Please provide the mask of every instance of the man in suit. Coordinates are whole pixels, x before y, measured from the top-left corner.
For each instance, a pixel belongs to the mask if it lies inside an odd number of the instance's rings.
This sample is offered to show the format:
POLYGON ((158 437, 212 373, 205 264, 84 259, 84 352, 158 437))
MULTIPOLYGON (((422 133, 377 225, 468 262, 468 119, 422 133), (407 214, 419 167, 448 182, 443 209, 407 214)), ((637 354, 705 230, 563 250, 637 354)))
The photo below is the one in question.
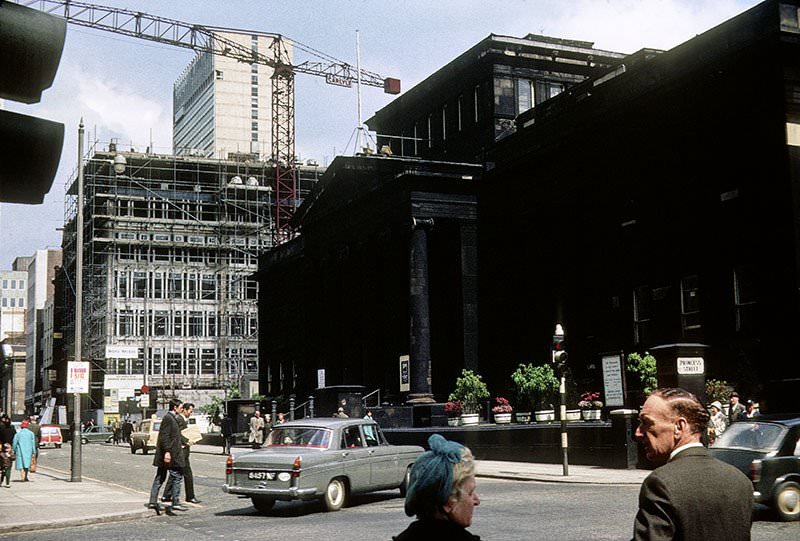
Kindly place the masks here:
MULTIPOLYGON (((201 502, 195 496, 193 480, 193 474, 190 461, 190 443, 186 437, 181 436, 184 465, 182 472, 186 491, 186 496, 185 501, 194 504, 198 504, 201 502)), ((181 432, 188 427, 188 420, 192 413, 194 408, 194 404, 187 402, 181 406, 181 414, 177 418, 181 432)), ((173 479, 171 476, 167 481, 162 502, 172 501, 173 479)))
POLYGON ((181 402, 177 399, 171 399, 169 403, 169 410, 161 420, 153 464, 158 469, 152 484, 149 502, 147 506, 160 514, 161 508, 158 502, 158 494, 167 476, 170 476, 173 484, 172 497, 172 506, 168 510, 168 514, 175 510, 186 511, 187 507, 180 504, 180 497, 182 478, 182 470, 185 464, 179 422, 177 418, 181 411, 181 402))
POLYGON ((745 409, 744 405, 740 403, 740 398, 738 393, 734 391, 731 394, 729 402, 728 423, 729 425, 733 423, 742 419, 745 415, 745 409))
POLYGON ((704 407, 694 395, 681 388, 662 388, 653 392, 642 407, 636 436, 643 444, 648 460, 662 465, 653 471, 643 482, 639 496, 639 507, 634 526, 634 540, 670 540, 737 541, 750 539, 751 517, 753 502, 753 484, 738 469, 711 457, 700 441, 702 435, 706 430, 709 417, 704 407))

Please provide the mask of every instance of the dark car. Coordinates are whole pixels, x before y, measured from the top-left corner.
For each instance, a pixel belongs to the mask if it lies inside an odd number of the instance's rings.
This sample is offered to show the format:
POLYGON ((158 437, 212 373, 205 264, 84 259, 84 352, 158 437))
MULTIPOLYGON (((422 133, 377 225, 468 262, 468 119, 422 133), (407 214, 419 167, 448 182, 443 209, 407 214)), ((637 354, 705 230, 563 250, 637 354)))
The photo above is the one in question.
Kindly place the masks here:
POLYGON ((85 445, 91 442, 100 442, 111 443, 113 439, 113 429, 109 426, 104 426, 96 425, 98 426, 93 426, 81 431, 81 443, 85 445))
POLYGON ((732 423, 710 448, 710 452, 713 456, 738 468, 752 480, 754 488, 754 498, 756 502, 773 508, 781 520, 792 521, 800 519, 800 417, 785 419, 763 417, 756 419, 732 423))

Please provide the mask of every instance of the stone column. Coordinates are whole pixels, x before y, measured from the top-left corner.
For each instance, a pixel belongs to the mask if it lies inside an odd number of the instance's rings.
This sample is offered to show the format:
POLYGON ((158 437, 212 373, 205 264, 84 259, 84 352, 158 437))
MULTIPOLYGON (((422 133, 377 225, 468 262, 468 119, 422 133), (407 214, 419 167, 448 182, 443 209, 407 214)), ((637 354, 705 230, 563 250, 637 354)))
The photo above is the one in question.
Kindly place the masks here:
POLYGON ((413 219, 413 227, 409 247, 410 282, 409 289, 410 343, 410 367, 411 371, 410 390, 407 402, 412 403, 434 403, 433 395, 431 391, 431 357, 430 334, 428 257, 428 228, 433 225, 433 219, 413 219))

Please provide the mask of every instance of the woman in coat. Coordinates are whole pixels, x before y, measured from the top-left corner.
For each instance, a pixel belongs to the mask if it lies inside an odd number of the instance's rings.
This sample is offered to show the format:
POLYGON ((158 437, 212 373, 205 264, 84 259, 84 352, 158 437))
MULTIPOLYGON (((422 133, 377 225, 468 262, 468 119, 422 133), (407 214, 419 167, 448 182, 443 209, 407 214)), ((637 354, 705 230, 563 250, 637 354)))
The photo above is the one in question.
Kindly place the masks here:
POLYGON ((25 419, 20 425, 20 429, 14 437, 12 445, 14 453, 16 456, 16 469, 21 471, 22 481, 28 481, 28 472, 31 466, 32 458, 36 450, 35 437, 34 433, 29 428, 29 422, 25 419))
POLYGON ((474 507, 480 504, 476 491, 474 457, 469 449, 455 442, 449 441, 438 434, 433 434, 428 441, 430 449, 419 457, 412 467, 409 486, 406 494, 405 511, 408 516, 416 515, 417 519, 407 529, 394 539, 398 541, 409 541, 421 539, 438 539, 475 541, 480 539, 465 529, 471 525, 474 507))

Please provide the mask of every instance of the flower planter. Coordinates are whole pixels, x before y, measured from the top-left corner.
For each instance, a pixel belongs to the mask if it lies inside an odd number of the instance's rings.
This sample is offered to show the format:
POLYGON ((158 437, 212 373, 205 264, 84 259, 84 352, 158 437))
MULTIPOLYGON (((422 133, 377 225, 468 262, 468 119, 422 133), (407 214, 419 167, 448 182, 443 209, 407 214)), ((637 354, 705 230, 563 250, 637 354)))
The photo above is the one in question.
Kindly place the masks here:
POLYGON ((494 419, 496 424, 509 424, 511 421, 511 413, 495 413, 494 415, 494 419))
POLYGON ((517 424, 518 423, 529 423, 531 420, 531 412, 516 412, 515 414, 517 424))
POLYGON ((581 410, 581 416, 584 421, 601 421, 601 410, 597 409, 591 410, 581 410))
POLYGON ((457 417, 451 417, 449 418, 448 419, 448 426, 458 426, 459 424, 459 418, 457 417))
POLYGON ((479 421, 479 414, 476 413, 472 414, 462 414, 460 417, 460 426, 466 426, 477 425, 479 421))
POLYGON ((554 421, 555 415, 554 410, 551 409, 547 410, 534 411, 536 422, 550 422, 554 421))
POLYGON ((581 410, 577 409, 575 410, 566 410, 566 421, 580 421, 581 419, 581 410))

